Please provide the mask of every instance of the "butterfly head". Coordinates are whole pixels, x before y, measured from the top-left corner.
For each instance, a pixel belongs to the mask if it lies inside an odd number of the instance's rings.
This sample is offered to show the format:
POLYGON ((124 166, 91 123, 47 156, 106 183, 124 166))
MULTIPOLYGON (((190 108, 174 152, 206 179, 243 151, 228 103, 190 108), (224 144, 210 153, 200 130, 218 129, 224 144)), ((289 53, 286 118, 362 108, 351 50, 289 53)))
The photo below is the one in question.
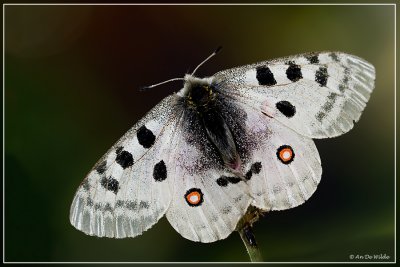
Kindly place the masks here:
POLYGON ((209 90, 212 86, 213 78, 211 77, 202 78, 198 78, 194 76, 195 73, 199 68, 201 66, 206 62, 213 57, 220 51, 222 47, 220 46, 209 56, 204 60, 195 68, 191 74, 186 74, 183 79, 184 81, 184 87, 176 94, 181 97, 185 97, 190 96, 193 90, 193 94, 197 94, 202 91, 204 96, 207 92, 211 92, 209 90))

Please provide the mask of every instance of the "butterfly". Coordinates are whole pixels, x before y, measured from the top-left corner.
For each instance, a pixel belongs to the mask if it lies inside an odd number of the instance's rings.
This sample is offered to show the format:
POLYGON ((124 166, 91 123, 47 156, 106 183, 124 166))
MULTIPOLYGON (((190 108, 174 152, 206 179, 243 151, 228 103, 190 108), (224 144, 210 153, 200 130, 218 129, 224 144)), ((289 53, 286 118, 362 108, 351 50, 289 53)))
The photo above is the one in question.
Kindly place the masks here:
POLYGON ((189 74, 184 75, 184 86, 176 93, 166 97, 133 126, 95 165, 80 185, 74 197, 70 211, 70 221, 73 226, 89 235, 101 237, 121 238, 138 236, 150 228, 165 214, 172 227, 184 237, 192 241, 211 242, 225 238, 234 231, 239 221, 250 207, 266 211, 290 209, 303 203, 312 196, 320 181, 322 172, 320 156, 312 139, 335 137, 348 132, 359 119, 374 87, 375 69, 371 64, 358 57, 340 52, 306 53, 225 70, 205 78, 194 77, 194 72, 214 53, 189 74))

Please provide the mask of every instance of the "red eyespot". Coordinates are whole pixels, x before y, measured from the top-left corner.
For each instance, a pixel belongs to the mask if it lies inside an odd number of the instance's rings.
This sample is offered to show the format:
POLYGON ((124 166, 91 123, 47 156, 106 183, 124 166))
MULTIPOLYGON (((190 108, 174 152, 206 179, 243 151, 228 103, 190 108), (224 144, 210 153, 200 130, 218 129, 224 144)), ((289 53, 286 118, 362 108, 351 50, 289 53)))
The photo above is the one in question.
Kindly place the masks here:
POLYGON ((287 145, 282 145, 284 146, 279 147, 277 151, 277 156, 282 163, 287 164, 288 164, 293 161, 294 157, 294 153, 293 148, 287 145))
POLYGON ((185 199, 188 204, 193 207, 201 205, 203 201, 203 194, 200 189, 196 188, 191 188, 193 189, 188 190, 185 195, 185 199))

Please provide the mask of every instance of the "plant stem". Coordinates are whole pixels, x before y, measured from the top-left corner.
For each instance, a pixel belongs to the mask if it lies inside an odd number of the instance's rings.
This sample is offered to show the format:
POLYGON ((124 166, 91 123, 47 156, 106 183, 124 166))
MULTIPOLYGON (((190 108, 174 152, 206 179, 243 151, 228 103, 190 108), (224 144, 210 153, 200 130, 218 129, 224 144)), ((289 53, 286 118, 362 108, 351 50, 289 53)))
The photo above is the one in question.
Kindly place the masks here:
POLYGON ((248 254, 250 258, 251 262, 263 262, 262 257, 259 249, 256 242, 255 237, 252 231, 251 226, 247 225, 239 229, 238 230, 239 233, 241 238, 245 245, 248 254))

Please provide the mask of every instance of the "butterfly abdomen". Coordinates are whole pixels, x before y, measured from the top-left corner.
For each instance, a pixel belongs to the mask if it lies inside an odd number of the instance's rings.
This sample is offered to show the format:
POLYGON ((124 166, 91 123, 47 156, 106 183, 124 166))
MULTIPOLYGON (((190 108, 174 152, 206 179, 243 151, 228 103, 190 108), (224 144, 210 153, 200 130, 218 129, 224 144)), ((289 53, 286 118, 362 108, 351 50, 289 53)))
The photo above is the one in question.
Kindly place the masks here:
POLYGON ((209 139, 218 150, 223 161, 227 167, 237 172, 240 170, 240 159, 237 151, 235 142, 231 131, 229 127, 220 113, 217 108, 213 108, 203 113, 201 117, 202 124, 206 132, 209 139))

